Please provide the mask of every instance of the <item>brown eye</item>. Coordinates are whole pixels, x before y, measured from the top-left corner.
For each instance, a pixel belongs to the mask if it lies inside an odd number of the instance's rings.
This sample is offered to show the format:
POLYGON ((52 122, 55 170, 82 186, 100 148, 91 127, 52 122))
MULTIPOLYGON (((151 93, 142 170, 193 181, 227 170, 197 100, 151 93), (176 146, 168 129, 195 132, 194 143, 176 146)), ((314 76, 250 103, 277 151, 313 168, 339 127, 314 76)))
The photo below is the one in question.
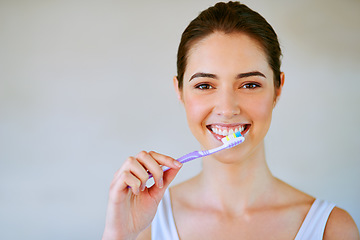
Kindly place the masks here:
POLYGON ((194 87, 201 90, 206 90, 214 88, 209 84, 206 84, 202 83, 204 84, 199 84, 194 87))
POLYGON ((246 83, 248 84, 244 84, 242 87, 242 88, 249 89, 254 89, 260 87, 260 85, 256 83, 246 83))

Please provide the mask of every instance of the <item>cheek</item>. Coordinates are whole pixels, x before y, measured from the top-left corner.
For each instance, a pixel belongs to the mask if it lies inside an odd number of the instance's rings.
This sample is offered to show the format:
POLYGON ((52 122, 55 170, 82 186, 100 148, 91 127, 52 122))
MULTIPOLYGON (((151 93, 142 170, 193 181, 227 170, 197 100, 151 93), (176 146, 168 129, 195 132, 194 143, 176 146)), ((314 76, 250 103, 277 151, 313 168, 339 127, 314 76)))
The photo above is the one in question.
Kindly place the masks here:
POLYGON ((261 96, 254 98, 246 100, 246 104, 242 105, 246 108, 246 112, 250 115, 253 121, 269 122, 270 124, 271 120, 273 107, 273 96, 271 95, 263 95, 265 96, 261 96))
POLYGON ((210 107, 208 101, 205 101, 203 97, 191 96, 191 97, 184 95, 183 101, 189 126, 192 131, 195 126, 199 126, 205 119, 209 112, 210 107))

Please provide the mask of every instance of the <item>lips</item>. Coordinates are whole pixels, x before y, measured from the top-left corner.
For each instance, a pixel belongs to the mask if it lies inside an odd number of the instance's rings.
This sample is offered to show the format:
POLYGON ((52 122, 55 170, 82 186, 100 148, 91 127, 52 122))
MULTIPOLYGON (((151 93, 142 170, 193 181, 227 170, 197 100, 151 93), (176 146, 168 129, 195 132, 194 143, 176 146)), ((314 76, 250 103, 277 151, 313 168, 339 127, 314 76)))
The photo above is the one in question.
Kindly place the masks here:
POLYGON ((219 140, 228 135, 239 131, 243 136, 247 133, 251 125, 252 124, 211 124, 206 126, 213 135, 219 140))

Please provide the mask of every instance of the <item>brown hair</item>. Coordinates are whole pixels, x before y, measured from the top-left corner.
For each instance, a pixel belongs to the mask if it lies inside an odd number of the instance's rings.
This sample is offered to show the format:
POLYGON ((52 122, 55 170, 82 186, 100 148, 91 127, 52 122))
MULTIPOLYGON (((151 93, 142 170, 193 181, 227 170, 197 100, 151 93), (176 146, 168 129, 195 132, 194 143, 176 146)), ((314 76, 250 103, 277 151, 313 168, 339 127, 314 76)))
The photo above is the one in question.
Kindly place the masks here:
POLYGON ((252 10, 245 5, 238 2, 233 2, 231 1, 227 3, 220 2, 200 13, 198 17, 191 21, 183 33, 181 39, 178 50, 177 61, 177 76, 179 89, 182 89, 182 86, 184 74, 187 63, 188 53, 191 47, 197 42, 214 32, 223 32, 227 34, 237 32, 245 33, 257 40, 262 47, 267 57, 267 60, 274 73, 274 85, 277 89, 280 85, 280 79, 281 51, 276 33, 267 21, 258 13, 252 10))

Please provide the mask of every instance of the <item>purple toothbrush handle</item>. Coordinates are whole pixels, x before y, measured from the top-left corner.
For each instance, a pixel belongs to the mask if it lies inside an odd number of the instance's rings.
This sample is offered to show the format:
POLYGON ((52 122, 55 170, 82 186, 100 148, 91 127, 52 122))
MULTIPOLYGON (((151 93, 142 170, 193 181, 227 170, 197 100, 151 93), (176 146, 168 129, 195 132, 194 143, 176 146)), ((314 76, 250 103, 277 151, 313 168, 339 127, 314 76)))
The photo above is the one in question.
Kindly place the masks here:
POLYGON ((194 159, 204 156, 205 155, 200 154, 200 152, 199 151, 196 151, 192 152, 181 157, 176 160, 180 162, 182 163, 185 163, 194 159))
MULTIPOLYGON (((179 161, 181 163, 185 163, 197 158, 205 156, 206 155, 202 154, 198 151, 194 151, 179 158, 176 160, 179 161)), ((170 169, 169 167, 164 166, 163 169, 164 172, 170 169)), ((149 179, 153 177, 153 176, 149 171, 148 175, 149 173, 149 179)))
MULTIPOLYGON (((208 151, 203 152, 203 154, 200 153, 200 151, 195 151, 178 158, 177 161, 179 161, 181 163, 185 163, 195 159, 201 157, 205 156, 209 154, 208 151)), ((163 166, 162 168, 164 172, 170 169, 169 167, 163 166)), ((148 171, 149 179, 153 177, 153 175, 149 172, 148 171)), ((129 185, 127 188, 131 188, 129 185)))

